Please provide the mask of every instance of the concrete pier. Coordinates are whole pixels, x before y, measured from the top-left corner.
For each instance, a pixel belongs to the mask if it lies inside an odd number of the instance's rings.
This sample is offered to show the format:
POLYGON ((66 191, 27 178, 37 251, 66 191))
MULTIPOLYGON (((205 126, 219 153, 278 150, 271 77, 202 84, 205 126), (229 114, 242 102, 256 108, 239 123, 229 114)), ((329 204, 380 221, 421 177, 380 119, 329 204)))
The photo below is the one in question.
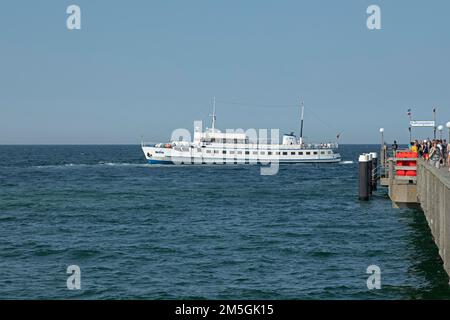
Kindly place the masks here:
POLYGON ((440 255, 444 263, 444 267, 448 275, 450 275, 450 173, 447 167, 438 169, 422 160, 418 162, 417 191, 417 198, 424 213, 440 255))
POLYGON ((417 177, 400 177, 395 175, 395 170, 405 168, 395 166, 395 157, 390 157, 383 168, 383 172, 380 181, 381 185, 389 188, 389 196, 391 199, 394 207, 419 207, 423 211, 444 264, 445 270, 450 277, 450 173, 447 166, 439 169, 432 166, 427 162, 421 159, 417 159, 417 164, 415 168, 417 172, 417 177))

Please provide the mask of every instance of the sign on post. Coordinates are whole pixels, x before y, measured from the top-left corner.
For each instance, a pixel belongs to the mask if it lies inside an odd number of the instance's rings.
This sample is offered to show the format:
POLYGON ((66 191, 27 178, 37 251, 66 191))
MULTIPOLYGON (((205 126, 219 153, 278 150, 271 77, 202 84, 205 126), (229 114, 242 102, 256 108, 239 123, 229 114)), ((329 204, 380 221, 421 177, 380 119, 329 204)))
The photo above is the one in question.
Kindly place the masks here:
POLYGON ((413 127, 435 127, 435 121, 428 121, 424 120, 426 121, 410 121, 410 126, 413 127))

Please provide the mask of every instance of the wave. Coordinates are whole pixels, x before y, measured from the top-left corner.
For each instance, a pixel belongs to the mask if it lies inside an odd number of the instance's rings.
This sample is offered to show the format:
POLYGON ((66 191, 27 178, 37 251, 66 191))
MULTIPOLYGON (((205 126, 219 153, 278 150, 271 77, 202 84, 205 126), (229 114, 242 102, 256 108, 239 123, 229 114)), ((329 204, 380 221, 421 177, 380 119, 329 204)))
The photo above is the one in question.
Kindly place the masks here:
POLYGON ((112 162, 99 162, 95 164, 72 163, 57 165, 46 165, 32 166, 32 168, 43 169, 49 169, 70 168, 74 168, 95 167, 148 167, 149 165, 150 164, 142 163, 126 163, 122 162, 118 163, 112 162))
POLYGON ((82 167, 89 166, 86 164, 78 164, 68 163, 70 164, 52 165, 45 165, 31 166, 31 168, 44 169, 57 168, 74 167, 82 167))
MULTIPOLYGON (((102 167, 148 167, 176 167, 180 166, 184 167, 184 165, 176 165, 176 164, 169 166, 162 164, 135 163, 127 162, 104 162, 102 161, 97 163, 76 163, 58 164, 38 165, 27 167, 34 169, 67 169, 71 168, 75 169, 79 168, 102 167)), ((248 168, 242 165, 240 166, 214 166, 214 168, 226 168, 234 170, 244 170, 248 168)), ((354 164, 354 161, 342 161, 338 163, 344 165, 350 164, 354 164)), ((288 165, 297 165, 304 166, 306 163, 297 163, 293 164, 288 165)))
POLYGON ((145 163, 125 163, 105 162, 100 162, 96 165, 103 166, 117 166, 134 167, 145 167, 150 166, 149 164, 145 163))

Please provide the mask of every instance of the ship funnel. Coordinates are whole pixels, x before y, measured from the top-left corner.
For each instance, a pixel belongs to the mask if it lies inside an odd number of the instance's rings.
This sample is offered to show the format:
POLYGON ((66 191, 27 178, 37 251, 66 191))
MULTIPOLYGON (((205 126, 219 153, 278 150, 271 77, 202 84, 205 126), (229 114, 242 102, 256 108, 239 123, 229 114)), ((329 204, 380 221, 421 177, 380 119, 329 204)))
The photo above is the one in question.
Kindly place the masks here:
POLYGON ((292 133, 288 134, 284 134, 283 137, 282 144, 285 145, 292 145, 296 144, 296 136, 292 133))

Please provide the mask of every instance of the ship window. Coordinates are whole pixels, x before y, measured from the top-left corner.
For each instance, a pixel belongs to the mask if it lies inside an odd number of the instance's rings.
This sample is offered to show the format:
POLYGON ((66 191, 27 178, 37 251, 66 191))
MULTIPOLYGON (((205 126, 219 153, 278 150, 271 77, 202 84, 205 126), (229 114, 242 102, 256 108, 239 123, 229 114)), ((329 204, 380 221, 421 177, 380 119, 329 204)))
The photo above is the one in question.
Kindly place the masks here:
POLYGON ((295 155, 295 152, 291 152, 291 155, 295 155))
POLYGON ((287 152, 283 152, 283 155, 287 155, 287 152))
POLYGON ((231 151, 228 153, 232 154, 235 154, 235 151, 231 151))
POLYGON ((245 154, 248 155, 249 155, 249 151, 245 151, 245 154))
POLYGON ((215 155, 216 154, 220 152, 218 150, 214 150, 215 155))
POLYGON ((269 150, 268 155, 272 155, 272 152, 270 151, 269 150))
POLYGON ((238 151, 237 154, 242 154, 242 151, 238 151))
POLYGON ((215 142, 216 139, 215 138, 211 138, 211 142, 215 142))
POLYGON ((326 153, 323 151, 321 151, 321 154, 324 155, 326 153))
POLYGON ((197 148, 197 152, 201 152, 203 150, 201 148, 197 148))
POLYGON ((234 139, 234 144, 237 144, 238 142, 238 140, 236 139, 234 139))
POLYGON ((310 155, 312 153, 310 152, 306 152, 306 155, 310 155))
POLYGON ((226 150, 223 150, 222 153, 225 154, 227 153, 226 150))
POLYGON ((206 150, 206 153, 211 153, 211 150, 206 150))
POLYGON ((265 152, 263 151, 259 154, 264 155, 265 155, 265 152))
POLYGON ((328 151, 328 154, 332 154, 332 151, 328 151))
POLYGON ((303 155, 303 152, 298 152, 299 155, 303 155))
POLYGON ((319 153, 315 151, 314 154, 315 155, 317 155, 319 153))
POLYGON ((257 151, 253 151, 253 155, 257 155, 257 151))
POLYGON ((276 152, 276 155, 280 155, 280 152, 276 152))

